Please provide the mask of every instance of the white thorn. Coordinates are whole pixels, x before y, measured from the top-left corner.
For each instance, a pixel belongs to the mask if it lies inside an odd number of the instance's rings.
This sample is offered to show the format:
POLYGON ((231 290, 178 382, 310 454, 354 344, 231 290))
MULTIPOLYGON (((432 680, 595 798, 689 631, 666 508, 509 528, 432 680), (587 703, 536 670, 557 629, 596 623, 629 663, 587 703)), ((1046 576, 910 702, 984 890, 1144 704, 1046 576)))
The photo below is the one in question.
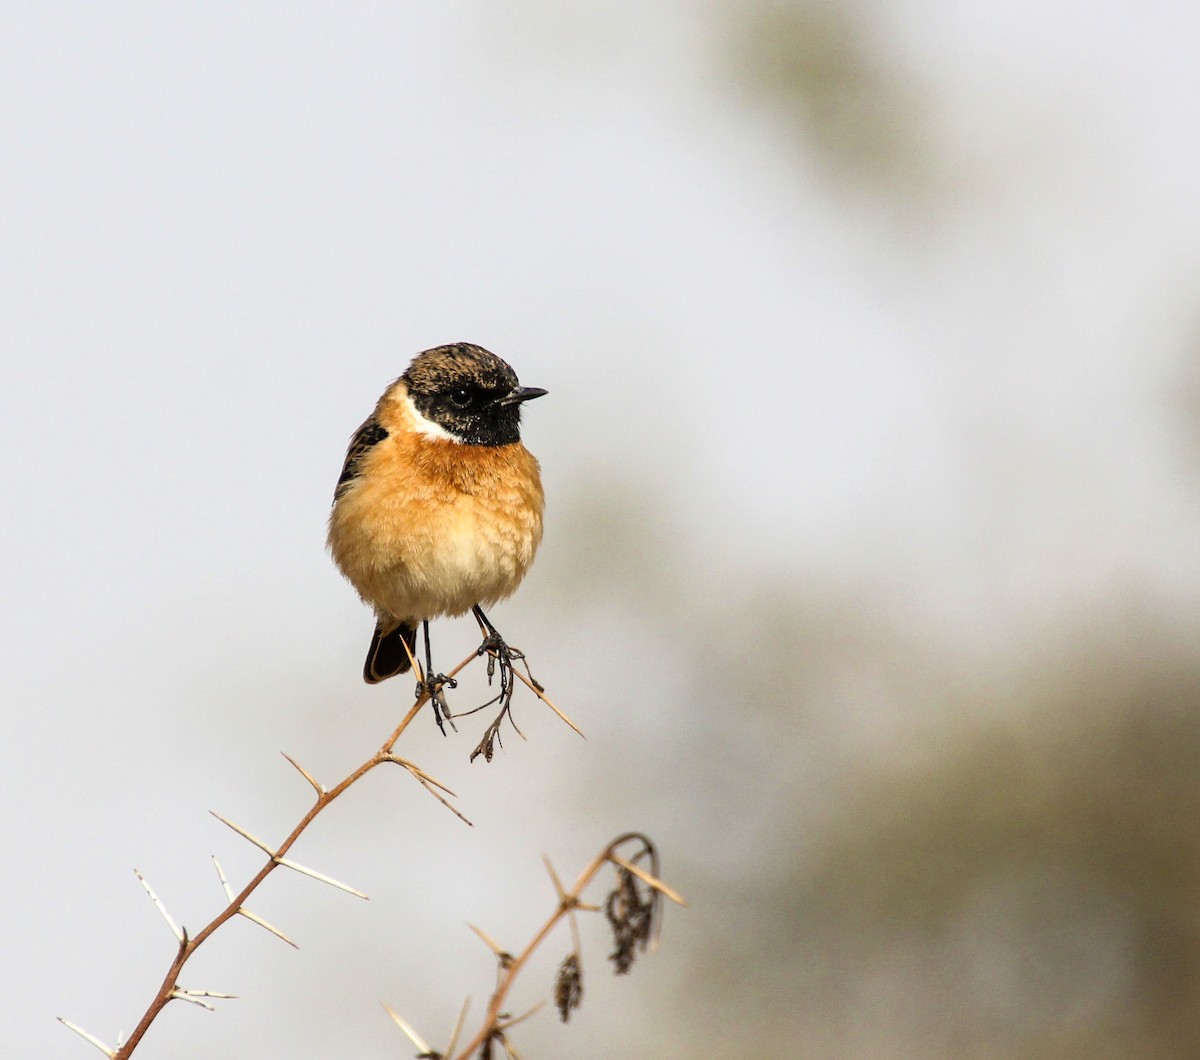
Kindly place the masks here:
POLYGON ((154 905, 166 922, 179 942, 184 943, 186 938, 183 932, 169 914, 160 900, 139 870, 135 869, 135 874, 151 899, 154 905))
POLYGON ((453 1057, 460 1033, 464 1024, 470 1003, 470 997, 466 997, 452 1032, 451 1038, 444 1054, 447 1057, 453 1057))
POLYGON ((215 1011, 214 1006, 207 1001, 208 998, 217 999, 236 999, 236 995, 224 993, 200 990, 192 990, 176 987, 171 994, 171 998, 181 1000, 198 1006, 210 1011, 215 1011))
POLYGON ((539 691, 531 681, 515 667, 512 672, 519 679, 566 724, 581 737, 586 739, 581 729, 559 708, 545 694, 544 689, 539 691))
POLYGON ((276 856, 274 860, 279 865, 293 870, 314 879, 366 900, 368 896, 362 892, 315 870, 306 867, 288 859, 276 856))
POLYGON ((215 1007, 203 999, 189 997, 185 993, 178 991, 173 991, 170 998, 181 1000, 198 1006, 210 1011, 215 1011, 215 1007))
POLYGON ((440 793, 444 792, 453 797, 457 797, 453 791, 411 762, 392 754, 387 754, 384 759, 403 767, 432 795, 448 809, 467 825, 473 827, 473 823, 440 793))
POLYGON ((245 909, 244 907, 240 907, 237 913, 263 928, 283 941, 294 948, 299 949, 298 945, 278 929, 263 919, 245 909))
POLYGON ((458 797, 452 790, 431 776, 418 766, 407 760, 393 754, 386 755, 386 759, 403 767, 417 778, 430 783, 452 797, 458 797))
POLYGON ((566 893, 548 857, 543 854, 543 861, 546 869, 551 879, 558 899, 561 904, 566 900, 566 893))
POLYGON ((214 811, 210 811, 211 814, 223 823, 264 852, 274 858, 276 853, 272 848, 245 830, 214 811))
POLYGON ((546 1000, 538 1002, 523 1014, 517 1017, 510 1019, 506 1019, 497 1024, 498 1029, 503 1030, 507 1030, 517 1024, 526 1020, 532 1016, 545 1006, 546 1000))
POLYGON ((511 960, 511 955, 507 954, 494 939, 481 929, 471 923, 466 924, 484 943, 493 953, 498 960, 504 960, 506 956, 511 960))
POLYGON ((227 881, 226 877, 221 866, 215 855, 213 855, 212 860, 222 887, 228 899, 232 902, 235 896, 227 881))
POLYGON ((293 758, 285 753, 281 752, 285 758, 310 784, 314 789, 319 797, 326 794, 326 789, 307 771, 293 758))
POLYGON ((56 1017, 60 1023, 80 1036, 106 1055, 111 1058, 115 1057, 116 1051, 111 1049, 96 1037, 87 1032, 73 1022, 62 1017, 56 1017))
POLYGON ((472 822, 461 812, 454 806, 424 778, 418 777, 418 780, 426 790, 444 806, 464 823, 470 827, 474 827, 472 822))
POLYGON ((424 1055, 432 1054, 433 1050, 401 1016, 391 1006, 384 1002, 383 1006, 391 1018, 405 1034, 416 1048, 424 1055))

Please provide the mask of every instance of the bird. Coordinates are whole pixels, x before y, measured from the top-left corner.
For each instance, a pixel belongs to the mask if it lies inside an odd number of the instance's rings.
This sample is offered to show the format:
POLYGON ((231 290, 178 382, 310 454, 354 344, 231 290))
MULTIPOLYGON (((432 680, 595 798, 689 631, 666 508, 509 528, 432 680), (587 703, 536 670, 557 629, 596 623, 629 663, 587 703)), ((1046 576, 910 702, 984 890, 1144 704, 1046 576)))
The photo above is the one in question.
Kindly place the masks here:
POLYGON ((520 413, 525 402, 546 395, 545 389, 522 386, 509 363, 480 346, 460 341, 423 351, 384 391, 371 414, 352 435, 336 487, 328 527, 328 546, 336 566, 375 614, 375 627, 363 669, 363 680, 372 685, 410 670, 419 626, 424 628, 426 672, 416 691, 428 691, 437 712, 441 684, 454 685, 444 674, 433 677, 428 622, 473 612, 485 638, 479 652, 494 651, 504 663, 521 654, 507 646, 483 611, 514 593, 529 570, 542 538, 544 502, 539 463, 520 440, 520 413))

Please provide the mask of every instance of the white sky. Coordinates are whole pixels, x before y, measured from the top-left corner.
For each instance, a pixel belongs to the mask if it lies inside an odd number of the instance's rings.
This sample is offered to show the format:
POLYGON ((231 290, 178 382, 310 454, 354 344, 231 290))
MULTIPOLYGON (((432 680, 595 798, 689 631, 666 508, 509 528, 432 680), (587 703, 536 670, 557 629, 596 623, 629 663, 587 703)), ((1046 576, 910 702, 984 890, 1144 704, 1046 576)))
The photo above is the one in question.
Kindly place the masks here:
MULTIPOLYGON (((294 816, 273 752, 344 737, 329 772, 373 747, 388 714, 356 681, 370 621, 323 555, 324 516, 348 435, 416 350, 459 338, 488 345, 552 396, 528 409, 526 439, 543 461, 550 503, 547 551, 570 555, 554 524, 600 480, 660 505, 644 519, 670 529, 663 562, 699 585, 820 576, 875 584, 881 599, 949 642, 1021 641, 1073 609, 1132 592, 1192 617, 1199 583, 1194 455, 1200 178, 1193 6, 911 3, 872 10, 892 62, 919 74, 939 192, 925 205, 840 183, 728 84, 719 5, 622 3, 575 10, 533 3, 287 4, 0 4, 0 317, 7 364, 0 405, 9 504, 2 535, 8 620, 0 646, 10 730, 5 755, 10 933, 4 961, 13 1055, 88 1055, 51 1018, 61 1012, 109 1040, 139 1012, 166 962, 167 943, 129 870, 156 867, 163 897, 209 901, 203 858, 229 848, 204 811, 236 813, 246 774, 278 831, 294 816)), ((371 1005, 344 1013, 305 993, 306 1015, 285 1021, 263 983, 214 1017, 170 1011, 144 1047, 145 1056, 251 1055, 263 1040, 294 1056, 331 1056, 329 1041, 353 1042, 354 1055, 398 1055, 373 999, 386 995, 416 1022, 428 1000, 402 1005, 403 952, 389 982, 357 981, 371 1005)), ((444 945, 442 928, 497 915, 523 883, 499 882, 484 911, 442 819, 418 843, 451 865, 426 946, 444 945)), ((576 753, 548 726, 480 787, 475 800, 516 799, 554 783, 549 753, 576 753)), ((353 917, 343 959, 354 962, 354 933, 408 930, 394 895, 365 914, 304 893, 288 913, 298 934, 317 903, 353 917)), ((315 965, 243 938, 256 975, 311 992, 315 965)), ((539 865, 506 835, 480 841, 479 862, 542 884, 539 865)), ((374 802, 340 810, 347 841, 326 853, 339 866, 375 833, 357 817, 390 813, 378 783, 374 802)), ((572 588, 532 584, 505 612, 519 622, 572 588)), ((430 983, 429 1036, 450 1025, 459 994, 430 983)), ((226 989, 221 960, 209 958, 201 986, 226 989)), ((608 836, 587 835, 569 856, 583 858, 608 836)), ((468 939, 449 961, 482 959, 468 939)), ((530 821, 529 851, 551 846, 530 821)))

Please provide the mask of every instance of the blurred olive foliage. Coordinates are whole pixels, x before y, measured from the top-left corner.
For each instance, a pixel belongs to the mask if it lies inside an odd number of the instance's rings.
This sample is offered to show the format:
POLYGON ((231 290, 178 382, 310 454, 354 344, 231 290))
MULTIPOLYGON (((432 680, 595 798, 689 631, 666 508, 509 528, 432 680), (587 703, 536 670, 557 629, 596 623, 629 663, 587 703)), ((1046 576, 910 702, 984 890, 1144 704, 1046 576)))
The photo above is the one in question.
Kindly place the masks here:
POLYGON ((557 585, 589 585, 588 568, 603 572, 583 595, 604 594, 627 614, 625 663, 645 640, 660 654, 646 665, 660 677, 639 696, 587 710, 612 726, 597 746, 621 748, 621 762, 570 785, 595 813, 597 797, 631 820, 653 819, 667 875, 693 902, 688 912, 669 911, 662 962, 652 959, 638 988, 669 995, 660 1055, 874 1057, 1160 1057, 1200 1053, 1200 716, 1200 637, 1146 604, 1063 617, 1056 630, 988 660, 968 661, 871 583, 840 587, 823 576, 725 581, 718 555, 705 564, 677 547, 688 535, 661 514, 640 521, 627 516, 638 488, 609 482, 610 492, 592 488, 562 515, 574 543, 557 585), (685 980, 671 984, 665 963, 686 969, 685 980), (665 628, 679 634, 665 646, 655 636, 665 628))
MULTIPOLYGON (((779 970, 755 1004, 774 1048, 803 1046, 818 1055, 927 1056, 1187 1056, 1200 1051, 1200 1016, 1193 1001, 1200 986, 1200 727, 1200 659, 1188 645, 1169 650, 1170 634, 1142 626, 1001 683, 986 702, 966 698, 954 704, 960 715, 916 763, 868 758, 836 780, 836 796, 792 863, 724 883, 727 918, 706 973, 719 981, 757 959, 779 970)), ((773 806, 778 834, 787 835, 802 807, 773 806)), ((930 694, 962 695, 955 681, 930 694)))
POLYGON ((796 2, 756 2, 744 5, 724 5, 728 84, 736 99, 776 123, 784 145, 790 144, 798 155, 812 160, 825 171, 831 189, 866 188, 891 200, 905 200, 910 208, 928 195, 938 163, 930 104, 924 87, 889 43, 878 12, 855 2, 811 0, 796 2))
MULTIPOLYGON (((814 584, 747 586, 723 598, 724 621, 697 628, 696 643, 721 647, 695 652, 695 694, 709 720, 719 716, 729 739, 714 749, 710 729, 682 750, 672 768, 684 773, 697 756, 722 759, 724 783, 706 777, 710 800, 702 804, 715 839, 751 834, 737 867, 695 865, 708 938, 695 946, 696 973, 706 1011, 695 1015, 711 1055, 891 1057, 1159 1057, 1200 1054, 1200 636, 1148 606, 1076 615, 1064 600, 1060 627, 1044 647, 1003 659, 972 680, 969 664, 917 639, 915 627, 882 616, 869 585, 842 590, 814 584), (827 711, 851 718, 867 699, 898 728, 861 750, 820 720, 827 711)), ((731 95, 780 130, 780 142, 841 180, 916 206, 937 167, 921 85, 889 49, 884 19, 858 3, 802 1, 726 6, 731 95)))
MULTIPOLYGON (((685 951, 686 977, 674 984, 661 1055, 811 1057, 1183 1057, 1200 1053, 1200 632, 1149 601, 1100 613, 1050 598, 1036 602, 1045 636, 978 662, 961 658, 879 585, 845 585, 838 570, 771 579, 747 556, 686 556, 687 528, 664 523, 662 497, 640 497, 633 482, 595 488, 577 504, 571 532, 578 568, 561 575, 583 598, 605 597, 629 609, 632 646, 672 629, 679 658, 647 660, 684 677, 678 706, 666 707, 659 683, 637 705, 672 713, 671 736, 644 739, 627 753, 615 802, 677 806, 677 829, 660 835, 668 877, 694 900, 691 911, 670 917, 663 947, 685 951), (654 777, 653 797, 637 784, 654 777)), ((867 189, 904 208, 921 205, 945 178, 922 86, 890 50, 884 24, 865 4, 804 1, 721 6, 726 84, 731 98, 778 129, 780 148, 802 167, 813 161, 839 187, 867 189)), ((585 786, 589 793, 614 787, 612 768, 585 786)))

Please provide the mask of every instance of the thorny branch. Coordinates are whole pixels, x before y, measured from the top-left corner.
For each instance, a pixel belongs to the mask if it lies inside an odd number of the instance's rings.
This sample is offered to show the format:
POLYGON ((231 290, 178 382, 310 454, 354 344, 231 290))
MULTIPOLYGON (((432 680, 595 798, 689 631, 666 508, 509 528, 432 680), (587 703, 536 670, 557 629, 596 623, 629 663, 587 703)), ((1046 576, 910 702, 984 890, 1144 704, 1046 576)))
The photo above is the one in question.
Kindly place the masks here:
POLYGON ((432 1050, 389 1008, 389 1013, 421 1051, 421 1056, 441 1060, 469 1060, 474 1055, 484 1059, 492 1056, 494 1042, 512 1056, 505 1031, 531 1013, 512 1019, 504 1011, 508 995, 526 963, 564 917, 570 919, 573 949, 560 965, 554 988, 556 1006, 564 1023, 582 998, 580 941, 575 918, 576 911, 599 911, 601 907, 584 904, 582 894, 607 864, 617 869, 617 884, 603 907, 614 934, 615 950, 609 956, 618 975, 628 972, 638 950, 643 950, 656 936, 661 920, 661 900, 664 896, 680 905, 687 905, 683 898, 658 877, 658 855, 650 839, 639 833, 627 833, 612 841, 580 874, 570 890, 564 890, 553 868, 546 862, 558 899, 556 908, 520 953, 515 956, 503 949, 478 928, 474 929, 497 958, 498 978, 480 1028, 460 1052, 453 1052, 462 1021, 461 1016, 445 1054, 432 1050), (635 847, 628 858, 617 853, 622 847, 635 847), (649 870, 641 866, 642 861, 649 862, 649 870))
MULTIPOLYGON (((430 698, 423 688, 413 705, 387 739, 375 753, 333 787, 326 789, 290 756, 284 755, 314 789, 316 800, 289 835, 275 848, 265 844, 238 826, 218 815, 220 820, 268 854, 268 860, 239 893, 233 894, 218 863, 216 869, 229 903, 194 936, 178 926, 139 872, 137 876, 178 941, 177 950, 155 997, 128 1038, 112 1049, 70 1021, 60 1017, 60 1021, 114 1060, 125 1060, 132 1055, 147 1031, 164 1008, 173 1000, 181 1000, 211 1008, 206 998, 227 998, 233 996, 209 991, 183 989, 178 984, 180 975, 192 955, 226 922, 239 915, 249 919, 294 946, 290 939, 245 908, 246 901, 277 867, 286 867, 364 898, 364 894, 333 879, 288 859, 285 855, 318 815, 349 788, 377 766, 386 763, 399 764, 413 774, 421 784, 462 819, 466 820, 434 789, 449 790, 411 763, 393 754, 393 746, 430 698)), ((578 732, 578 728, 545 696, 541 687, 517 674, 560 718, 578 732)), ((472 653, 445 676, 451 679, 477 658, 479 653, 472 653)), ((502 715, 509 713, 507 700, 502 715)))

